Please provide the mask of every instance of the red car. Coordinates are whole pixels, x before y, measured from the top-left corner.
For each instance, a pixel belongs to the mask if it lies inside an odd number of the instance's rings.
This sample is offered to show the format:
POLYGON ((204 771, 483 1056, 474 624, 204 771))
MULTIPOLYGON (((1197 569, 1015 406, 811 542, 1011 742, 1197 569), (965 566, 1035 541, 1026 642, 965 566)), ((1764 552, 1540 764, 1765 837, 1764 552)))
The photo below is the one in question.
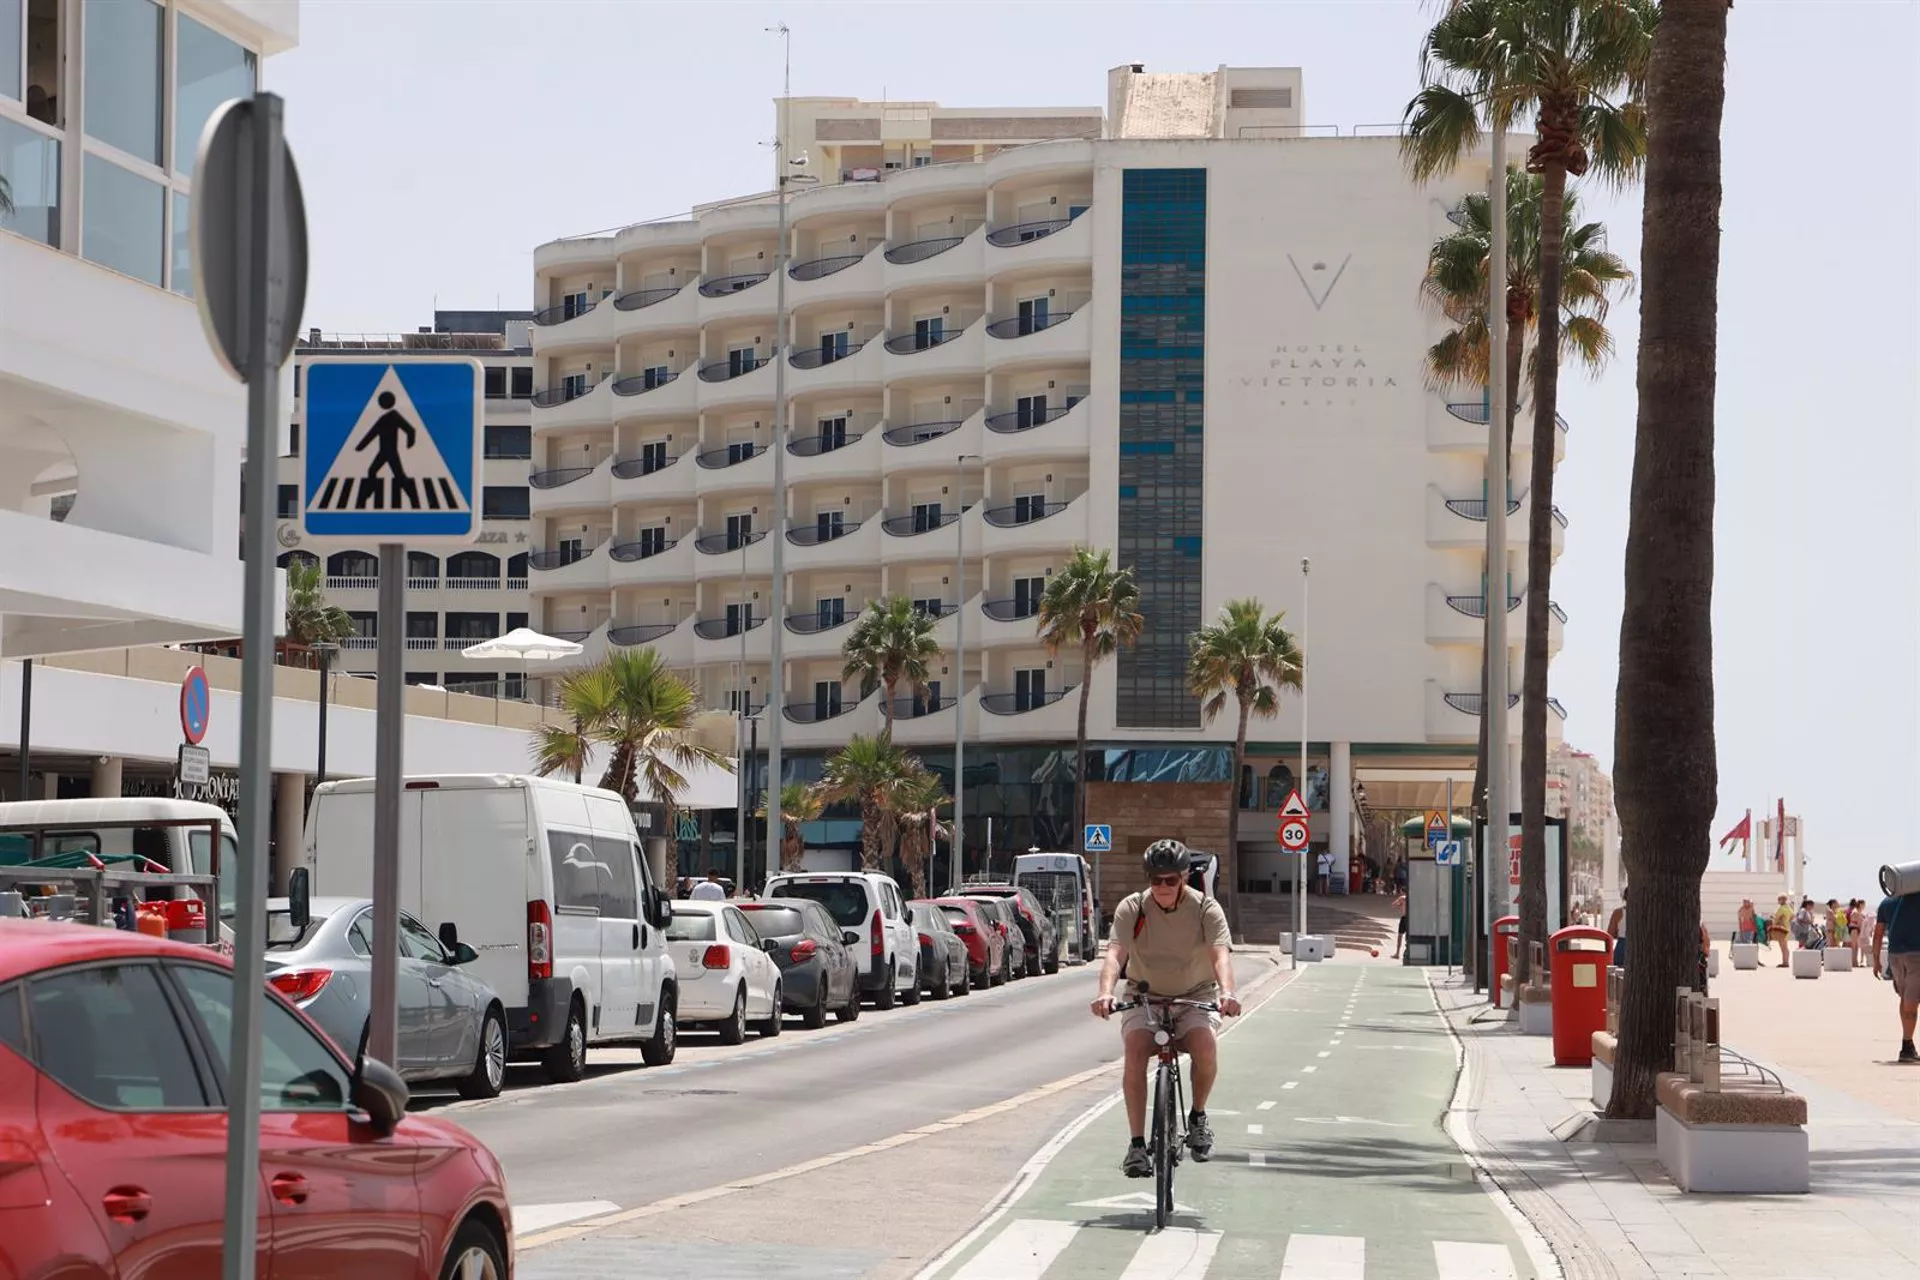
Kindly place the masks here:
POLYGON ((967 948, 969 958, 970 982, 981 986, 1000 985, 1007 981, 1009 940, 1007 926, 983 907, 981 900, 967 897, 944 897, 932 900, 943 909, 967 948))
MULTIPOLYGON (((68 1280, 203 1280, 220 1275, 225 1192, 227 1058, 234 989, 231 966, 210 950, 101 927, 0 919, 0 1276, 68 1280)), ((501 1168, 480 1141, 450 1122, 406 1115, 407 1088, 388 1066, 364 1058, 357 1067, 271 989, 262 1009, 262 1098, 256 1275, 282 1280, 444 1280, 507 1280, 513 1266, 511 1215, 501 1168)))

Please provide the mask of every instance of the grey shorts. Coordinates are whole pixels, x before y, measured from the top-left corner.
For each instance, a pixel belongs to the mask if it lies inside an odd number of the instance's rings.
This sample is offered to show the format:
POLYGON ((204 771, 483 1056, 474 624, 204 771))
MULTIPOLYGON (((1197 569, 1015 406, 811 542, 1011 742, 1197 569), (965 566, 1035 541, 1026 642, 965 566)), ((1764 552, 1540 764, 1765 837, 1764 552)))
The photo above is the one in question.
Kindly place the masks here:
POLYGON ((1920 1001, 1920 952, 1904 952, 1889 956, 1892 981, 1896 993, 1903 1001, 1920 1001))
MULTIPOLYGON (((1198 1028, 1204 1028, 1216 1034, 1221 1030, 1222 1018, 1217 1012, 1186 1005, 1176 1005, 1165 1011, 1165 1021, 1169 1022, 1176 1042, 1185 1037, 1188 1032, 1198 1028)), ((1123 1014, 1122 1027, 1123 1038, 1137 1032, 1149 1031, 1151 1027, 1149 1010, 1143 1007, 1128 1010, 1123 1014)))

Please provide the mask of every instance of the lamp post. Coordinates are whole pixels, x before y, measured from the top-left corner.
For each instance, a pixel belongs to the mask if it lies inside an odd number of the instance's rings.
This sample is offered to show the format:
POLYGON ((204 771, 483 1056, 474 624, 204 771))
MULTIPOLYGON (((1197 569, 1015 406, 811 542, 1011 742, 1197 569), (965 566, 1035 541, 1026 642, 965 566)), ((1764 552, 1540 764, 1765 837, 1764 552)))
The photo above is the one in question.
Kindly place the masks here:
MULTIPOLYGON (((751 543, 751 538, 743 538, 741 548, 740 607, 736 614, 740 628, 740 651, 735 694, 737 718, 736 727, 736 768, 739 794, 737 816, 735 860, 735 885, 744 889, 746 868, 746 836, 750 815, 750 803, 746 756, 748 734, 747 725, 751 710, 750 696, 747 691, 747 634, 750 629, 745 612, 747 605, 747 550, 751 543)), ((778 626, 781 620, 770 618, 770 624, 778 626)))
POLYGON ((331 660, 340 647, 337 643, 322 641, 311 646, 318 656, 319 669, 318 719, 315 782, 316 786, 326 781, 329 692, 329 680, 331 660))
MULTIPOLYGON (((1303 657, 1301 675, 1301 699, 1302 711, 1299 783, 1300 787, 1307 787, 1308 733, 1307 729, 1308 691, 1305 657, 1309 650, 1310 636, 1309 574, 1311 561, 1304 556, 1300 562, 1302 578, 1302 625, 1300 651, 1303 657)), ((1296 928, 1291 967, 1298 968, 1299 939, 1305 935, 1307 925, 1306 904, 1308 861, 1310 854, 1310 841, 1297 853, 1296 906, 1296 928)))
POLYGON ((950 875, 954 892, 958 893, 963 880, 964 815, 964 745, 966 726, 964 696, 965 682, 965 648, 964 633, 966 572, 964 542, 964 513, 966 509, 964 483, 966 462, 982 460, 980 455, 962 453, 957 456, 955 476, 956 522, 956 652, 955 675, 956 728, 954 770, 954 815, 950 849, 950 875))

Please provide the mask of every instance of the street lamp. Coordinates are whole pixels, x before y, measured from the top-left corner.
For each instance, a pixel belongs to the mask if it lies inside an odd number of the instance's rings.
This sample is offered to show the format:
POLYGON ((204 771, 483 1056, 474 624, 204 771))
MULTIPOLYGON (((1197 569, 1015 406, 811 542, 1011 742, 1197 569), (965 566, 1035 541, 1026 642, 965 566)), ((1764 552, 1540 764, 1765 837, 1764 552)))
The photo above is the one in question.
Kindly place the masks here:
MULTIPOLYGON (((1309 603, 1310 559, 1303 556, 1299 564, 1302 577, 1302 626, 1300 648, 1302 656, 1300 689, 1302 710, 1299 786, 1307 786, 1308 734, 1307 726, 1308 694, 1306 662, 1310 641, 1310 607, 1309 603)), ((1309 843, 1302 846, 1297 855, 1296 890, 1296 912, 1297 924, 1291 966, 1298 968, 1299 940, 1306 932, 1306 902, 1309 843)))
POLYGON ((329 678, 332 656, 340 650, 340 644, 322 640, 310 646, 319 657, 318 724, 315 781, 316 786, 326 781, 326 776, 329 692, 329 678))
POLYGON ((966 597, 966 584, 964 538, 964 514, 966 509, 964 483, 966 462, 983 460, 980 455, 962 453, 957 456, 955 476, 956 524, 956 652, 955 675, 956 729, 954 771, 954 818, 950 842, 951 878, 954 892, 958 893, 963 877, 964 815, 964 743, 966 726, 964 697, 965 659, 964 625, 966 597))

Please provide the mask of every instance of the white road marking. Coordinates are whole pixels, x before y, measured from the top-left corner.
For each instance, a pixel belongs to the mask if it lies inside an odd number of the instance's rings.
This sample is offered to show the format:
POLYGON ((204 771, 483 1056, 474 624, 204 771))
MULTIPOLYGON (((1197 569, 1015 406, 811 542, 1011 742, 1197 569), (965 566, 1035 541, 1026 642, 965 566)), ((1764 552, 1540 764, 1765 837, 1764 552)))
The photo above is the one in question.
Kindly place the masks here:
POLYGON ((1330 1057, 1330 1050, 1321 1050, 1323 1051, 1318 1051, 1317 1056, 1323 1059, 1330 1057))
POLYGON ((1264 1166, 1266 1163, 1266 1154, 1262 1152, 1250 1152, 1248 1155, 1248 1161, 1251 1166, 1264 1166))
MULTIPOLYGON (((1147 1191, 1119 1195, 1086 1202, 1076 1202, 1070 1207, 1111 1209, 1123 1209, 1152 1211, 1155 1206, 1154 1192, 1147 1191)), ((1173 1209, 1177 1212, 1192 1212, 1192 1207, 1176 1203, 1173 1209)))
POLYGON ((1264 1125, 1256 1123, 1247 1125, 1247 1131, 1249 1135, 1258 1136, 1264 1134, 1264 1125))
POLYGON ((954 1275, 954 1280, 1038 1280, 1072 1241, 1080 1229, 1079 1224, 1053 1221, 1020 1219, 1012 1222, 977 1253, 954 1275))
POLYGON ((1268 1101, 1262 1101, 1255 1110, 1263 1111, 1272 1110, 1276 1106, 1276 1102, 1270 1100, 1268 1101))
POLYGON ((1120 1280, 1203 1280, 1221 1240, 1220 1233, 1199 1231, 1189 1228, 1170 1228, 1145 1237, 1120 1280))
POLYGON ((1365 1273, 1365 1241, 1362 1237, 1317 1235, 1295 1233, 1288 1238, 1279 1280, 1363 1280, 1365 1273))
POLYGON ((1289 1090, 1297 1088, 1299 1083, 1298 1081, 1289 1081, 1282 1084, 1281 1088, 1284 1090, 1289 1090))
POLYGON ((1509 1248, 1503 1244, 1467 1243, 1435 1241, 1433 1245, 1439 1280, 1512 1280, 1516 1275, 1509 1248))
POLYGON ((528 1234, 563 1224, 618 1211, 621 1206, 605 1200, 511 1206, 515 1235, 528 1234))
POLYGON ((1311 1073, 1317 1071, 1317 1065, 1309 1065, 1301 1068, 1302 1073, 1311 1073))

